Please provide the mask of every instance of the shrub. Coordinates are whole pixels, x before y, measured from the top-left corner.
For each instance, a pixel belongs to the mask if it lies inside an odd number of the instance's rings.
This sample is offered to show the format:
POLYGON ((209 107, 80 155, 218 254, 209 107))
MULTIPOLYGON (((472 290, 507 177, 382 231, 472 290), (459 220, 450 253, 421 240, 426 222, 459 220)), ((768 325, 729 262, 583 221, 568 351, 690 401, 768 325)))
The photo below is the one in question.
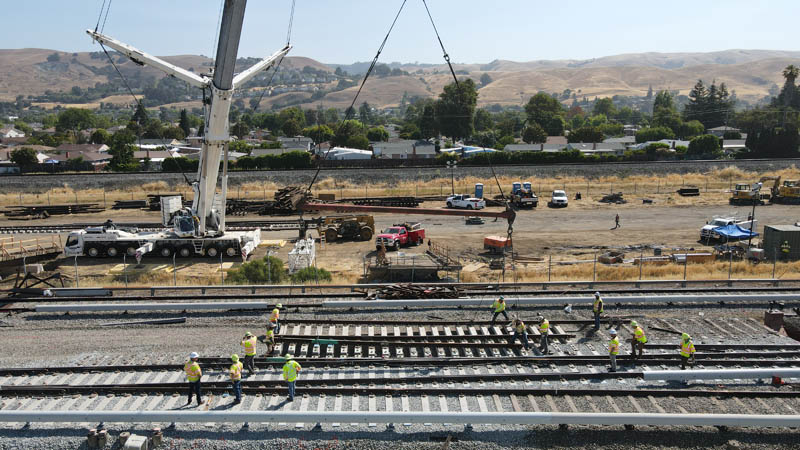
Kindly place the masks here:
POLYGON ((283 282, 286 278, 286 270, 285 272, 283 261, 276 257, 271 256, 244 263, 237 269, 229 272, 229 275, 226 281, 231 284, 267 284, 265 283, 277 284, 283 282))
POLYGON ((293 283, 299 284, 307 282, 327 281, 331 281, 332 277, 330 272, 322 268, 310 266, 300 270, 290 275, 290 278, 293 283))

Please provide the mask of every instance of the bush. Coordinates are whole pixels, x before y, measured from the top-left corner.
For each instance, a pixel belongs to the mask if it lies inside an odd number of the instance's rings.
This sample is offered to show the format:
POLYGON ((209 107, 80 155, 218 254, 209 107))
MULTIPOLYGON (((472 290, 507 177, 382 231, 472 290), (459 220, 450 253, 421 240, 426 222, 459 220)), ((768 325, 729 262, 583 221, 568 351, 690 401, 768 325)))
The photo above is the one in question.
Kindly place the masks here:
POLYGON ((328 281, 332 281, 332 276, 330 272, 324 269, 311 266, 300 270, 290 275, 290 278, 293 283, 300 284, 307 282, 328 281))
POLYGON ((265 283, 277 284, 282 283, 286 278, 286 270, 285 272, 283 261, 276 257, 271 256, 244 263, 237 269, 229 272, 229 275, 226 281, 231 284, 267 284, 265 283))

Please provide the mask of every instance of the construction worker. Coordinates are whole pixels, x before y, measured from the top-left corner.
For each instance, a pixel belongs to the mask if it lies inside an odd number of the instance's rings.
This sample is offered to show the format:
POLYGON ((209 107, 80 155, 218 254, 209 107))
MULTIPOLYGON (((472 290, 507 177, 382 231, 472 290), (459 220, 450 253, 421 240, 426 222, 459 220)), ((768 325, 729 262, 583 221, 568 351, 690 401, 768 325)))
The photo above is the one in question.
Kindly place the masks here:
POLYGON ((248 376, 253 375, 255 371, 254 360, 256 353, 256 345, 257 339, 252 333, 248 331, 245 335, 241 343, 244 349, 245 355, 244 367, 248 369, 248 376))
POLYGON ((632 355, 633 359, 637 359, 637 349, 638 351, 638 357, 642 357, 643 355, 644 344, 648 341, 643 330, 634 319, 630 323, 630 325, 633 329, 633 336, 631 339, 632 351, 632 355))
POLYGON ((282 308, 282 304, 278 303, 272 311, 268 319, 268 323, 273 323, 275 326, 275 334, 279 333, 280 329, 280 320, 279 322, 280 309, 282 308))
POLYGON ((617 331, 614 329, 610 329, 609 334, 611 337, 608 348, 611 366, 608 372, 617 372, 617 367, 616 358, 619 352, 620 345, 617 336, 617 331))
POLYGON ((681 341, 680 346, 681 366, 681 370, 686 370, 686 364, 691 360, 693 364, 694 361, 694 354, 696 350, 692 341, 691 336, 686 333, 682 333, 681 341))
POLYGON ((505 312, 506 304, 503 296, 500 296, 499 299, 494 302, 491 306, 494 312, 492 320, 492 324, 494 325, 497 317, 502 314, 506 320, 509 320, 508 314, 505 312))
POLYGON ((295 394, 295 384, 298 374, 302 368, 293 358, 293 354, 286 354, 286 361, 283 367, 283 378, 287 381, 288 389, 288 394, 287 401, 293 401, 295 394))
POLYGON ((788 259, 790 251, 791 251, 791 246, 788 242, 788 240, 785 240, 781 245, 781 250, 784 260, 788 259))
POLYGON ((595 299, 593 303, 593 307, 594 321, 595 322, 594 329, 599 331, 600 325, 600 317, 603 312, 603 301, 600 295, 599 291, 594 293, 595 299))
POLYGON ((615 217, 615 225, 613 229, 616 229, 621 227, 620 223, 620 219, 619 214, 616 214, 615 217))
POLYGON ((196 395, 198 407, 203 404, 201 389, 201 385, 202 371, 198 363, 199 357, 198 353, 192 352, 189 357, 189 359, 185 362, 184 369, 189 385, 189 389, 187 405, 191 404, 194 395, 196 395))
POLYGON ((276 346, 276 341, 274 331, 277 326, 271 323, 270 324, 267 330, 264 342, 267 346, 266 356, 270 356, 274 350, 275 344, 276 346))
POLYGON ((232 364, 229 369, 230 376, 232 383, 235 396, 235 400, 233 403, 234 405, 241 403, 242 392, 241 385, 243 366, 239 360, 239 356, 236 354, 231 355, 232 364))
POLYGON ((522 320, 518 318, 516 318, 512 321, 513 333, 510 341, 511 345, 515 343, 518 337, 526 350, 531 349, 527 335, 526 326, 522 320))
POLYGON ((550 328, 549 320, 539 315, 538 324, 539 322, 540 342, 540 350, 543 355, 548 353, 549 326, 550 328))

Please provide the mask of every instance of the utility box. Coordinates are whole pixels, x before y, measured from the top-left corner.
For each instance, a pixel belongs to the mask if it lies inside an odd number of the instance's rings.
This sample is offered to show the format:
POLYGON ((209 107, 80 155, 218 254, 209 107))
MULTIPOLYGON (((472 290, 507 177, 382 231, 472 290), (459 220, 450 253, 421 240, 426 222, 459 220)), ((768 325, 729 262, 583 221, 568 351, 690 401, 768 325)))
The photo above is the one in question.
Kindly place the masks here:
POLYGON ((774 258, 779 261, 784 260, 800 260, 800 225, 765 225, 762 244, 765 254, 765 260, 771 260, 774 258), (788 244, 788 253, 783 251, 785 244, 788 244))
POLYGON ((126 441, 123 447, 122 446, 123 450, 148 450, 148 441, 147 437, 133 434, 131 434, 126 441))

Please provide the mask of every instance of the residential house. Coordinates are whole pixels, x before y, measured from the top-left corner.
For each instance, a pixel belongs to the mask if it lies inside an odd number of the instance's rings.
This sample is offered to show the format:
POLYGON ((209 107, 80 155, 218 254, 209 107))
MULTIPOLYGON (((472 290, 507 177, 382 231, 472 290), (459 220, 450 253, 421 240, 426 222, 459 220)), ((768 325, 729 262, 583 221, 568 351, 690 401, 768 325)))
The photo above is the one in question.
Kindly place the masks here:
POLYGON ((723 139, 722 149, 725 155, 729 155, 748 150, 745 139, 723 139))
POLYGON ((77 159, 79 158, 91 164, 94 170, 98 171, 103 169, 111 161, 112 157, 109 153, 88 150, 86 151, 56 151, 44 156, 46 158, 42 161, 40 158, 40 162, 47 164, 58 164, 63 163, 71 159, 77 159))
POLYGON ((674 149, 679 146, 688 147, 690 141, 686 140, 681 140, 663 139, 658 141, 649 141, 628 147, 631 149, 640 150, 644 149, 650 145, 656 143, 663 143, 668 145, 670 149, 674 149))
POLYGON ((567 137, 565 136, 547 136, 545 143, 546 144, 554 144, 563 145, 562 149, 563 148, 568 144, 567 137))
POLYGON ((0 138, 0 142, 5 146, 10 147, 17 147, 26 145, 29 140, 29 137, 10 137, 8 138, 0 138))
POLYGON ((143 139, 135 141, 134 145, 143 149, 150 148, 152 149, 160 147, 174 148, 187 145, 186 143, 176 139, 143 139))
POLYGON ((604 139, 602 143, 607 143, 622 144, 626 146, 630 146, 636 144, 635 136, 627 136, 610 138, 604 139))
POLYGON ((623 133, 626 137, 630 137, 635 136, 636 132, 640 131, 640 127, 637 125, 632 125, 628 124, 623 126, 623 133))
POLYGON ((372 159, 373 155, 373 152, 369 150, 365 150, 342 147, 335 147, 326 153, 328 160, 345 160, 368 159, 372 159))
POLYGON ((504 147, 504 151, 511 152, 522 152, 526 151, 541 152, 549 153, 558 152, 564 150, 567 146, 567 144, 555 144, 540 143, 536 144, 509 144, 504 147))
POLYGON ((5 127, 0 129, 0 139, 11 138, 23 138, 26 136, 25 133, 13 127, 5 127))
POLYGON ((707 133, 719 137, 723 137, 726 132, 737 132, 741 133, 740 129, 734 127, 724 126, 720 126, 712 128, 707 130, 707 133))
POLYGON ((623 143, 606 143, 602 142, 600 143, 570 143, 567 148, 571 150, 577 150, 586 155, 597 154, 608 154, 620 156, 624 155, 626 147, 623 143))
POLYGON ((380 158, 397 159, 423 159, 434 158, 436 155, 435 145, 426 140, 399 140, 390 142, 377 142, 372 145, 375 156, 380 158))
POLYGON ((282 144, 283 148, 290 150, 311 151, 313 143, 313 141, 311 138, 302 136, 296 136, 294 137, 279 137, 278 141, 282 144))
POLYGON ((76 153, 79 152, 88 152, 105 153, 109 151, 109 146, 105 144, 61 144, 54 150, 61 153, 66 152, 76 153))
POLYGON ((171 158, 179 156, 178 151, 173 149, 169 150, 153 150, 148 149, 142 150, 134 151, 134 157, 138 162, 143 163, 147 160, 149 160, 150 170, 155 171, 160 171, 163 161, 167 158, 171 158))

